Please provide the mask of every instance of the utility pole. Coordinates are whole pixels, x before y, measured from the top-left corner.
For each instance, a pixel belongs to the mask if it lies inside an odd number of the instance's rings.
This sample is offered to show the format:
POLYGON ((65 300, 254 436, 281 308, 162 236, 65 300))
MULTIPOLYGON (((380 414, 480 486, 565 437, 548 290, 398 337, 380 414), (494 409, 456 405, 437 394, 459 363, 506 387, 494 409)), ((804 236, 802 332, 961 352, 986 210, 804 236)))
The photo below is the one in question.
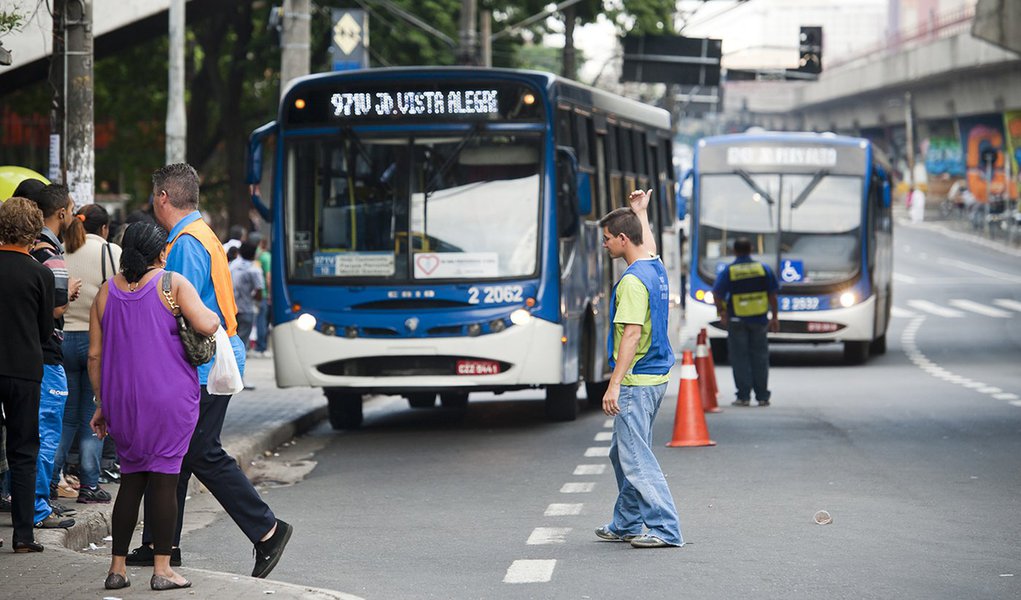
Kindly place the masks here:
POLYGON ((561 75, 566 78, 570 79, 574 79, 576 74, 576 49, 574 43, 574 36, 576 17, 576 6, 573 4, 564 8, 565 40, 565 45, 563 50, 561 75))
POLYGON ((490 10, 482 10, 480 13, 480 19, 481 63, 483 67, 492 67, 492 14, 490 10))
POLYGON ((282 13, 281 56, 282 57, 280 94, 282 98, 289 82, 294 78, 306 75, 310 72, 310 0, 284 0, 282 13))
POLYGON ((459 45, 457 54, 458 64, 463 65, 478 65, 477 0, 462 0, 462 8, 460 16, 460 26, 459 45))
POLYGON ((166 164, 172 164, 186 162, 187 132, 187 120, 185 106, 185 71, 184 58, 185 36, 185 0, 171 0, 169 11, 169 55, 168 78, 168 99, 166 123, 166 164))
POLYGON ((54 4, 54 45, 52 77, 51 83, 56 91, 51 112, 51 156, 50 175, 68 187, 76 206, 94 203, 94 118, 92 0, 56 0, 54 4))

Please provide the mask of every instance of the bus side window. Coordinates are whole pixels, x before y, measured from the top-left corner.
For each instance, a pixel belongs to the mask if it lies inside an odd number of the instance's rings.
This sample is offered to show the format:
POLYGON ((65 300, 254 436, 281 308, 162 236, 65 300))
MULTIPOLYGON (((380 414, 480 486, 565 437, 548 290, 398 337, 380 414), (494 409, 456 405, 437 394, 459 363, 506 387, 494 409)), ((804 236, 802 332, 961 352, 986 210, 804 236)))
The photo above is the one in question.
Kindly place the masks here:
POLYGON ((618 142, 619 138, 618 136, 619 128, 614 122, 608 125, 608 134, 606 138, 605 153, 607 165, 609 197, 610 205, 609 203, 608 211, 622 206, 623 199, 621 191, 623 185, 620 170, 620 159, 618 142))
POLYGON ((575 146, 577 153, 579 166, 583 168, 589 168, 594 166, 594 162, 591 158, 590 137, 588 133, 588 125, 592 120, 579 113, 574 115, 575 146))
POLYGON ((572 123, 573 119, 573 113, 568 109, 562 108, 557 111, 557 144, 570 147, 574 147, 575 139, 572 123))

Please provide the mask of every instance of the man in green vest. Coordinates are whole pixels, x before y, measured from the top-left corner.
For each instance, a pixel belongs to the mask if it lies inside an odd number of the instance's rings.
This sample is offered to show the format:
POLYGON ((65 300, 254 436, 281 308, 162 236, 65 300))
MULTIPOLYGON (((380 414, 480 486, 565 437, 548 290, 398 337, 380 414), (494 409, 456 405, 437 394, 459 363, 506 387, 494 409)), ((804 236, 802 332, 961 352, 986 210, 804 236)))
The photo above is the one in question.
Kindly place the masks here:
POLYGON ((779 332, 777 293, 779 285, 773 270, 768 266, 751 258, 751 242, 746 238, 738 238, 734 243, 735 260, 720 273, 712 291, 721 324, 728 331, 728 352, 737 393, 733 406, 749 406, 752 389, 759 406, 766 407, 770 405, 770 393, 768 385, 769 352, 766 331, 779 332))

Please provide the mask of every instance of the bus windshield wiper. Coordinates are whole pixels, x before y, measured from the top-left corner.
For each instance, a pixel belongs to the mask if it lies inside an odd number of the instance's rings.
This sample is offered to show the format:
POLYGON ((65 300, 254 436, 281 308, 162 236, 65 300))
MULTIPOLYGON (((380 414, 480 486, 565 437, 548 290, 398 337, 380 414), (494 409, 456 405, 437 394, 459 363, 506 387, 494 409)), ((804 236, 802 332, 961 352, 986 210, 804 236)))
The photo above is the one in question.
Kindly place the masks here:
POLYGON ((823 178, 829 175, 829 171, 824 169, 815 173, 814 177, 805 188, 791 204, 791 209, 793 210, 799 208, 808 198, 812 191, 816 188, 823 178))
POLYGON ((442 177, 446 174, 456 161, 462 151, 468 143, 478 136, 482 129, 480 125, 476 125, 472 129, 458 144, 438 170, 429 178, 424 195, 424 200, 427 202, 430 195, 436 191, 438 186, 442 183, 442 177))
POLYGON ((733 171, 738 175, 758 194, 765 199, 767 203, 771 206, 775 204, 775 200, 763 189, 757 184, 748 172, 742 169, 738 169, 733 171))

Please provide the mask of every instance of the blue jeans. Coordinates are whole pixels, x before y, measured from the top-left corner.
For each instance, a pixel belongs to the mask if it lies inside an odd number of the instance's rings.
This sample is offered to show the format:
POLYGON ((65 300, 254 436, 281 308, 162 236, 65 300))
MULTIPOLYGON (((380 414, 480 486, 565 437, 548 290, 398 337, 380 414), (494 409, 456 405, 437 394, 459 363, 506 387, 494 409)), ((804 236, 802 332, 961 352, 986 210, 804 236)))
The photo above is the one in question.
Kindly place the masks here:
POLYGON ((40 443, 37 464, 35 508, 34 522, 42 521, 51 514, 52 509, 49 503, 50 483, 52 478, 54 457, 60 443, 63 417, 67 394, 67 381, 62 365, 44 364, 40 396, 39 421, 39 437, 40 443))
POLYGON ((728 326, 728 354, 732 369, 738 400, 750 400, 751 391, 754 390, 756 400, 760 402, 768 401, 770 397, 768 386, 769 353, 767 336, 768 322, 761 323, 730 320, 728 326))
POLYGON ((258 352, 266 352, 268 345, 269 321, 269 304, 265 297, 260 302, 258 315, 256 321, 256 339, 255 350, 258 352))
POLYGON ((622 386, 618 403, 620 411, 614 420, 610 457, 616 478, 619 492, 609 529, 619 535, 641 535, 643 523, 649 533, 672 545, 683 546, 678 514, 669 489, 659 464, 652 450, 652 426, 667 387, 665 383, 654 386, 622 386))
POLYGON ((87 370, 87 359, 89 343, 89 332, 65 332, 62 348, 68 389, 67 400, 64 411, 63 426, 59 445, 55 455, 52 480, 53 485, 57 483, 77 432, 80 458, 80 485, 91 488, 98 485, 103 444, 90 429, 90 421, 95 411, 94 394, 87 370))
POLYGON ((237 335, 244 344, 244 348, 246 352, 250 346, 250 337, 255 323, 256 313, 252 312, 240 312, 236 314, 237 326, 237 335))

